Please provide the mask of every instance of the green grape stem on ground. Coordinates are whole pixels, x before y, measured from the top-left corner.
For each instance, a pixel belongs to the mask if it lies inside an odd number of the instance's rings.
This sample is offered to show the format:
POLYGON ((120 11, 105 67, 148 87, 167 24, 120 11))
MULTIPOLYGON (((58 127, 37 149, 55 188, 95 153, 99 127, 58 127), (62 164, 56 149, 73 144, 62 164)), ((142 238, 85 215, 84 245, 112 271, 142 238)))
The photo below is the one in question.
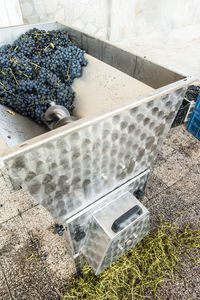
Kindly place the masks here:
POLYGON ((160 222, 156 230, 150 234, 134 247, 128 253, 124 255, 107 269, 96 277, 88 264, 84 266, 80 277, 76 276, 69 282, 70 288, 70 292, 65 294, 66 297, 77 299, 119 300, 140 299, 159 299, 159 290, 163 282, 168 281, 175 282, 176 275, 179 271, 182 264, 182 258, 193 252, 194 259, 199 260, 200 236, 200 229, 189 226, 181 229, 178 229, 170 224, 160 222))

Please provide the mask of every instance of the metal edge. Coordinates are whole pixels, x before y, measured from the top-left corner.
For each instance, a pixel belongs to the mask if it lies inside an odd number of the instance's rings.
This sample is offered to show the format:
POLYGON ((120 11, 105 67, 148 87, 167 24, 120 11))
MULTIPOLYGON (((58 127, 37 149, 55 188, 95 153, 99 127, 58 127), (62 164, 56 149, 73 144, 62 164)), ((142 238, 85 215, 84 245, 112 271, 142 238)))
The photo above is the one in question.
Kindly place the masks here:
MULTIPOLYGON (((148 102, 156 98, 164 95, 177 89, 182 88, 196 81, 198 78, 188 76, 188 77, 154 90, 154 91, 144 95, 134 98, 134 104, 131 99, 123 104, 116 105, 116 108, 111 110, 106 113, 95 114, 94 116, 82 118, 75 122, 54 130, 28 140, 21 144, 8 148, 5 152, 1 153, 1 158, 5 161, 16 155, 26 152, 33 148, 37 147, 46 142, 51 141, 57 137, 61 137, 66 134, 70 133, 94 123, 119 113, 125 110, 127 110, 148 102)), ((50 22, 46 22, 34 24, 22 25, 1 28, 0 31, 6 29, 11 30, 9 29, 26 28, 34 28, 34 26, 51 25, 59 26, 69 28, 69 27, 61 23, 54 21, 50 22)), ((95 39, 113 46, 112 42, 104 41, 103 39, 99 39, 83 31, 81 31, 75 28, 78 31, 93 39, 95 39)), ((126 52, 123 48, 119 48, 126 52)), ((134 55, 133 53, 129 52, 130 54, 134 55)))
MULTIPOLYGON (((66 219, 65 223, 68 224, 75 220, 76 219, 80 217, 96 206, 97 202, 100 204, 105 201, 106 197, 111 196, 113 192, 116 192, 121 189, 122 185, 113 190, 111 192, 106 195, 102 197, 96 201, 89 205, 85 208, 79 212, 67 219, 66 219)), ((150 171, 148 168, 147 170, 143 172, 131 179, 124 183, 123 182, 123 187, 129 186, 132 182, 133 182, 150 173, 150 171)))
POLYGON ((8 29, 9 30, 20 28, 32 28, 45 25, 56 25, 54 26, 59 28, 60 25, 61 28, 70 28, 75 31, 79 32, 83 34, 89 38, 98 40, 99 41, 107 44, 111 46, 115 46, 117 48, 121 50, 144 60, 150 63, 152 63, 156 65, 161 68, 172 71, 177 74, 184 77, 188 77, 190 75, 180 72, 179 70, 173 69, 169 69, 165 66, 161 65, 156 62, 152 60, 150 60, 132 52, 132 51, 125 49, 121 46, 116 45, 108 40, 105 40, 101 38, 97 38, 97 37, 83 30, 81 30, 77 27, 71 26, 69 26, 59 21, 56 20, 54 21, 41 22, 39 23, 27 24, 15 25, 7 27, 2 27, 0 28, 0 32, 8 29))
POLYGON ((81 30, 77 27, 67 25, 59 21, 55 20, 55 22, 58 26, 58 28, 60 24, 62 26, 61 28, 65 27, 81 33, 85 36, 89 38, 94 39, 107 44, 111 46, 113 46, 121 50, 137 57, 137 58, 141 58, 141 59, 154 64, 161 68, 171 71, 183 77, 188 77, 189 75, 190 74, 185 74, 178 71, 179 70, 171 69, 167 68, 167 66, 162 65, 152 60, 150 60, 133 52, 115 44, 108 40, 105 40, 101 38, 95 36, 81 29, 81 30))
POLYGON ((6 153, 2 153, 2 159, 5 161, 16 155, 18 155, 37 147, 38 147, 44 143, 54 140, 56 138, 61 137, 66 134, 71 133, 75 131, 83 128, 94 123, 105 119, 114 115, 133 108, 167 94, 176 90, 187 86, 197 80, 195 79, 197 78, 189 77, 166 86, 149 93, 145 96, 140 96, 133 99, 138 99, 133 103, 131 99, 124 104, 116 105, 116 108, 106 113, 97 114, 92 117, 88 117, 82 118, 70 124, 64 126, 31 139, 21 144, 12 147, 7 150, 6 153))
POLYGON ((57 25, 56 24, 59 22, 55 21, 50 21, 38 23, 29 24, 25 24, 15 25, 3 27, 0 28, 0 32, 3 31, 12 29, 23 28, 23 27, 27 28, 31 27, 29 28, 34 28, 33 26, 53 24, 57 25))

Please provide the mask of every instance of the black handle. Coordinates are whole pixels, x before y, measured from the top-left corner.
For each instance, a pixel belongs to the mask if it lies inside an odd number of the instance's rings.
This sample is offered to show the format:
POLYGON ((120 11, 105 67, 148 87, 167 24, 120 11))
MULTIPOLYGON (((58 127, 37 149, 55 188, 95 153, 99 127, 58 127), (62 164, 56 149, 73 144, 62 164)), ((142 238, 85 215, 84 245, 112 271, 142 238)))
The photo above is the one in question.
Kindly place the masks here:
POLYGON ((116 233, 120 231, 126 226, 128 225, 136 219, 137 219, 138 216, 142 214, 142 209, 139 205, 135 205, 135 206, 126 212, 114 221, 111 227, 112 230, 116 233))

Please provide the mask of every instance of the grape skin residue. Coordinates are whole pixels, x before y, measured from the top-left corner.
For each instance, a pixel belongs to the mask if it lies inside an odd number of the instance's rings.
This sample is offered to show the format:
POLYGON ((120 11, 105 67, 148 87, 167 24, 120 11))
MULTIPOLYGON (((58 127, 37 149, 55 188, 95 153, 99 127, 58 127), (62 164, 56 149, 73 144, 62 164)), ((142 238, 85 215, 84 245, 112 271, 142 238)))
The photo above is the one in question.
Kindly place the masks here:
POLYGON ((7 45, 0 48, 0 104, 6 105, 22 115, 30 117, 35 121, 40 124, 44 118, 44 113, 48 108, 50 102, 54 101, 56 104, 65 106, 71 113, 73 109, 74 92, 71 87, 74 79, 80 77, 82 73, 82 67, 87 65, 87 61, 84 57, 85 51, 76 46, 70 39, 67 31, 48 31, 33 29, 22 35, 11 45, 7 45))

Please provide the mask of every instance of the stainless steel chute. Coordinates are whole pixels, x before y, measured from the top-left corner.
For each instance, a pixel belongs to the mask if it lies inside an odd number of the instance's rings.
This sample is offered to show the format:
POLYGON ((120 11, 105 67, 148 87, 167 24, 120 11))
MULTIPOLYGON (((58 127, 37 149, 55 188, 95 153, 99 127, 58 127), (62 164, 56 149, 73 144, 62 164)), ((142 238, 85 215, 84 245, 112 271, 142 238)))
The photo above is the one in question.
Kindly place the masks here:
POLYGON ((67 228, 68 243, 71 248, 77 268, 82 266, 86 259, 97 275, 147 234, 149 226, 149 215, 147 210, 139 201, 138 196, 144 191, 150 169, 180 106, 187 86, 192 83, 195 79, 176 73, 106 42, 95 38, 85 33, 52 21, 52 23, 20 26, 0 30, 0 44, 10 43, 16 39, 20 34, 34 27, 45 29, 62 29, 67 30, 72 38, 82 48, 86 50, 89 59, 88 70, 85 68, 83 78, 76 82, 74 86, 77 94, 75 115, 80 119, 76 121, 48 132, 41 128, 35 127, 32 122, 16 114, 11 122, 11 132, 15 142, 7 141, 5 123, 5 108, 0 106, 1 119, 0 146, 6 150, 1 152, 1 156, 8 170, 11 181, 26 190, 62 224, 67 228), (126 216, 127 222, 117 233, 111 229, 126 216), (96 70, 96 80, 92 88, 92 81, 92 65, 96 70), (86 110, 83 104, 90 100, 92 110, 86 110), (97 249, 97 257, 91 261, 91 252, 97 249), (87 98, 86 87, 91 88, 91 98, 87 98), (5 141, 9 147, 5 148, 5 141), (114 71, 117 75, 112 76, 114 71), (119 96, 120 90, 123 95, 119 96), (94 111, 97 107, 99 112, 94 111))

